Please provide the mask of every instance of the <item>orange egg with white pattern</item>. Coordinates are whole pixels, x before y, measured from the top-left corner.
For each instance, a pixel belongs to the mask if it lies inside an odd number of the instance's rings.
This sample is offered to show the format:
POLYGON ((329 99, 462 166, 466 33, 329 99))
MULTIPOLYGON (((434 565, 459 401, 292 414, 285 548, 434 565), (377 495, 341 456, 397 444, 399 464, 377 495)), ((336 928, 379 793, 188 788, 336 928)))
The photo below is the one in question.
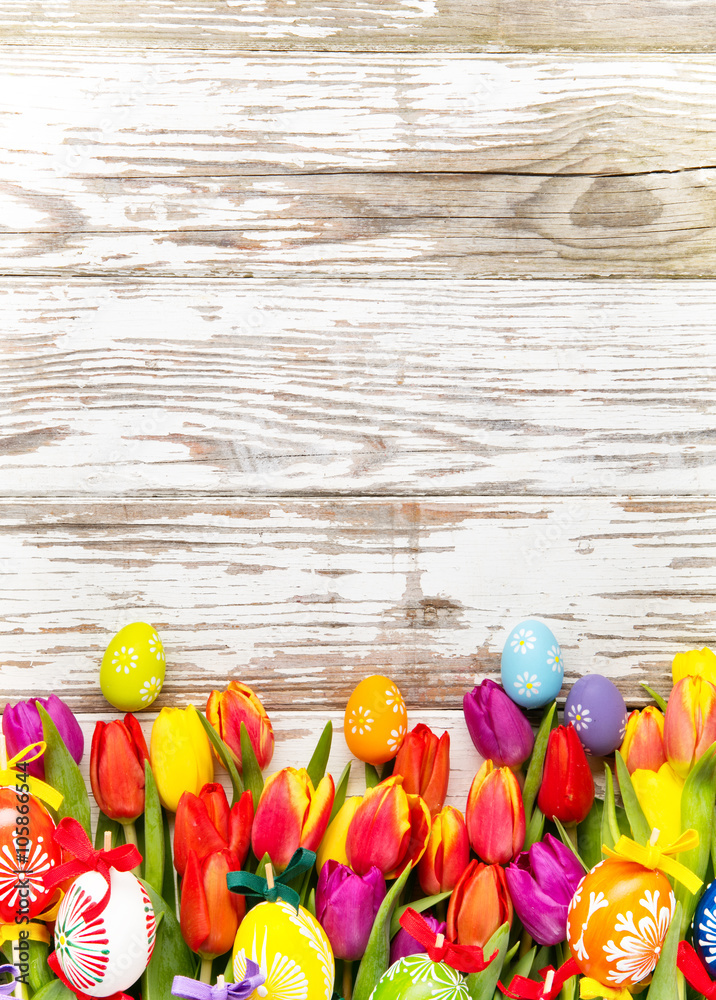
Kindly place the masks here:
POLYGON ((344 719, 344 731, 346 742, 351 752, 360 760, 375 765, 382 764, 396 757, 407 731, 407 714, 404 701, 397 686, 388 677, 381 675, 372 675, 360 682, 351 694, 346 707, 344 719))

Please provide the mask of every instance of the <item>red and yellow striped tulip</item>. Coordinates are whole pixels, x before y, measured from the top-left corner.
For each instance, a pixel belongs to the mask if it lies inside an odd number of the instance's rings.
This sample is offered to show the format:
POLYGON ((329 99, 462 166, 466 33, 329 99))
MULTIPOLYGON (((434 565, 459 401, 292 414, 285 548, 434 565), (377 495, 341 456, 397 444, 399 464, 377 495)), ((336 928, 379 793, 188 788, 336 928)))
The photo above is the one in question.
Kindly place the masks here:
POLYGON ((326 831, 334 799, 334 782, 330 774, 323 777, 315 789, 305 768, 286 767, 267 778, 257 807, 252 830, 252 848, 255 855, 259 859, 268 853, 274 868, 283 872, 297 848, 301 847, 316 851, 326 831))
POLYGON ((709 682, 698 677, 686 676, 678 682, 672 690, 667 706, 664 723, 664 748, 667 759, 676 772, 682 777, 686 777, 697 760, 716 739, 716 687, 709 682))
POLYGON ((374 864, 388 880, 398 877, 409 863, 416 864, 426 849, 431 827, 430 811, 419 795, 406 793, 403 787, 403 778, 399 775, 389 777, 367 792, 355 813, 348 830, 346 849, 349 864, 357 874, 364 875, 374 864))
POLYGON ((420 723, 406 735, 395 759, 393 775, 403 775, 403 788, 409 794, 419 794, 426 803, 433 817, 439 813, 444 804, 448 786, 450 765, 449 760, 450 737, 446 731, 439 739, 426 725, 420 723))
POLYGON ((630 774, 639 769, 657 772, 666 761, 664 746, 664 714, 655 706, 649 706, 642 710, 634 710, 629 717, 623 742, 620 751, 630 774))
POLYGON ((495 768, 491 760, 486 760, 474 778, 469 794, 466 812, 467 831, 472 848, 481 859, 489 864, 504 864, 512 861, 523 848, 525 836, 525 815, 520 788, 513 771, 507 767, 495 768))
POLYGON ((433 895, 452 890, 469 863, 470 849, 466 825, 463 815, 459 810, 451 806, 446 806, 433 819, 427 846, 418 866, 418 876, 421 888, 426 895, 433 895))
POLYGON ((496 930, 506 922, 511 926, 513 918, 513 907, 507 885, 504 869, 498 865, 485 865, 473 859, 459 880, 450 898, 447 915, 447 936, 449 940, 463 945, 484 947, 496 930))

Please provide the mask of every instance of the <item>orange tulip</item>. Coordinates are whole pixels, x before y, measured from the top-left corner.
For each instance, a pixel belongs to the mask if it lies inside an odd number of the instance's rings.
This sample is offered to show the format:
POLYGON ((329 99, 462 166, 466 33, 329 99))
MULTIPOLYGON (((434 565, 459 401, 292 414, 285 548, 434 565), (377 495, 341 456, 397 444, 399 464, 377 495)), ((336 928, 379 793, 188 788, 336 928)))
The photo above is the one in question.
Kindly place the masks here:
POLYGON ((176 813, 174 840, 174 865, 179 875, 184 876, 189 851, 193 850, 200 862, 210 854, 226 849, 230 850, 236 861, 236 868, 243 867, 249 848, 254 810, 252 794, 247 789, 230 810, 225 791, 221 785, 214 783, 205 784, 197 796, 190 792, 183 792, 176 813))
POLYGON ((236 860, 229 850, 221 850, 207 856, 203 861, 199 861, 195 851, 189 850, 181 892, 180 924, 183 937, 189 947, 203 958, 212 959, 227 952, 232 946, 239 924, 245 913, 245 898, 230 892, 226 883, 226 875, 237 868, 236 860))
POLYGON ((418 875, 421 888, 426 895, 433 895, 452 890, 470 861, 470 849, 465 821, 461 812, 452 806, 447 806, 433 819, 428 844, 418 866, 418 875))
POLYGON ((403 775, 403 788, 409 794, 419 794, 428 806, 433 817, 442 810, 447 792, 449 776, 449 753, 450 739, 446 731, 439 739, 426 725, 420 723, 406 735, 395 759, 393 775, 403 775))
POLYGON ((630 774, 639 769, 648 770, 656 772, 666 761, 664 746, 664 714, 655 706, 649 706, 640 711, 636 710, 631 713, 628 720, 624 739, 620 751, 630 774))
POLYGON ((144 764, 149 758, 145 740, 138 722, 131 713, 127 713, 123 720, 114 720, 108 723, 97 721, 93 735, 90 759, 90 780, 93 793, 99 807, 105 815, 124 824, 132 823, 144 812, 145 798, 145 775, 144 764))
POLYGON ((508 890, 504 869, 498 865, 484 865, 476 860, 472 860, 457 883, 450 899, 447 914, 447 936, 449 940, 463 945, 484 947, 498 928, 506 922, 511 926, 513 918, 513 907, 508 890))
POLYGON ((274 736, 271 722, 260 700, 250 687, 237 681, 231 681, 224 692, 212 691, 208 699, 206 709, 206 717, 231 751, 238 768, 242 769, 240 738, 241 722, 245 724, 259 767, 262 771, 269 766, 274 750, 274 736))
POLYGON ((709 682, 698 677, 686 676, 674 686, 668 701, 664 723, 664 748, 667 759, 677 773, 684 779, 698 759, 716 739, 716 687, 709 682))
POLYGON ((513 860, 523 847, 525 836, 525 816, 521 792, 515 775, 509 767, 495 768, 491 760, 486 760, 473 780, 469 793, 466 812, 467 830, 472 848, 479 857, 489 864, 504 864, 513 860))
POLYGON ((397 775, 388 778, 367 791, 349 826, 346 842, 346 853, 350 865, 357 874, 365 875, 374 864, 388 880, 398 877, 409 863, 416 864, 425 850, 430 833, 431 821, 429 809, 420 796, 406 793, 403 787, 403 776, 397 775))
POLYGON ((255 815, 252 833, 252 846, 255 856, 260 859, 265 853, 270 856, 273 865, 279 872, 285 869, 295 851, 301 846, 316 852, 326 830, 334 801, 334 783, 331 775, 324 776, 315 790, 305 768, 287 767, 267 778, 255 815))

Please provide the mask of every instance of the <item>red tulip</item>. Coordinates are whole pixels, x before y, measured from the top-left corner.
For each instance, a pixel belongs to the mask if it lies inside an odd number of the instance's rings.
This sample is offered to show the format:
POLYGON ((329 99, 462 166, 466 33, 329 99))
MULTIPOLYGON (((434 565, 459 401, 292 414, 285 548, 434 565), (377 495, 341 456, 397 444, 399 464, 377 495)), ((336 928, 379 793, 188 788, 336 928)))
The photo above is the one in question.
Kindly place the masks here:
POLYGON ((505 864, 513 860, 522 849, 525 837, 525 816, 520 787, 512 770, 507 767, 495 768, 491 760, 486 760, 474 778, 469 793, 466 812, 467 829, 471 847, 480 858, 489 864, 505 864))
POLYGON ((245 911, 244 897, 230 892, 226 883, 226 874, 238 868, 236 860, 229 850, 221 850, 207 856, 203 861, 199 860, 195 851, 189 850, 181 890, 180 924, 183 937, 189 947, 203 958, 211 959, 223 954, 232 947, 237 930, 245 911))
POLYGON ((513 917, 513 908, 508 889, 504 869, 498 865, 484 865, 476 860, 472 860, 457 883, 450 899, 447 914, 447 936, 449 940, 463 945, 484 947, 496 930, 506 922, 511 926, 513 917))
POLYGON ((326 830, 334 801, 334 783, 331 775, 325 775, 315 790, 305 768, 298 769, 287 767, 267 778, 258 804, 252 831, 252 845, 254 853, 259 859, 268 853, 275 868, 280 872, 285 869, 296 850, 301 847, 316 851, 326 830))
POLYGON ((346 851, 349 864, 357 874, 364 875, 374 864, 387 879, 397 878, 409 863, 416 864, 426 849, 431 827, 431 821, 429 809, 420 796, 406 793, 402 786, 403 778, 399 775, 390 777, 368 790, 351 821, 346 840, 346 851))
POLYGON ((685 779, 698 759, 716 739, 716 686, 700 677, 685 676, 675 684, 668 701, 664 723, 664 749, 668 761, 676 772, 685 779))
POLYGON ((403 775, 403 788, 406 793, 420 795, 427 805, 433 817, 439 813, 444 804, 448 786, 449 774, 449 753, 450 739, 447 731, 439 738, 425 725, 420 723, 406 735, 395 759, 393 775, 403 775))
POLYGON ((584 750, 572 723, 567 726, 560 726, 550 732, 545 758, 542 781, 537 800, 539 808, 550 821, 557 817, 564 826, 576 825, 585 819, 591 808, 595 793, 593 777, 584 750))
POLYGON ((91 747, 90 766, 90 778, 93 794, 101 811, 110 818, 125 824, 133 823, 144 811, 145 797, 145 778, 144 763, 149 757, 144 737, 138 722, 132 714, 128 712, 122 720, 116 720, 106 723, 100 721, 96 723, 91 747))
POLYGON ((432 895, 452 890, 469 863, 470 849, 465 821, 461 812, 452 806, 447 806, 433 819, 427 846, 418 866, 418 875, 421 888, 426 895, 432 895))
POLYGON ((174 866, 182 877, 185 872, 189 852, 193 850, 201 862, 210 854, 229 849, 237 862, 236 868, 242 868, 249 850, 254 810, 252 794, 247 789, 230 810, 225 791, 220 784, 210 783, 203 786, 198 796, 188 791, 182 794, 177 807, 174 840, 174 866))
POLYGON ((206 709, 206 717, 230 749, 238 768, 242 769, 240 738, 241 723, 244 723, 260 769, 265 770, 270 763, 274 750, 274 737, 272 725, 261 701, 251 688, 237 681, 231 681, 224 692, 212 691, 208 699, 206 709))
POLYGON ((630 774, 639 769, 658 772, 661 766, 667 762, 664 747, 664 714, 652 705, 640 710, 633 711, 629 717, 623 742, 620 751, 630 774))

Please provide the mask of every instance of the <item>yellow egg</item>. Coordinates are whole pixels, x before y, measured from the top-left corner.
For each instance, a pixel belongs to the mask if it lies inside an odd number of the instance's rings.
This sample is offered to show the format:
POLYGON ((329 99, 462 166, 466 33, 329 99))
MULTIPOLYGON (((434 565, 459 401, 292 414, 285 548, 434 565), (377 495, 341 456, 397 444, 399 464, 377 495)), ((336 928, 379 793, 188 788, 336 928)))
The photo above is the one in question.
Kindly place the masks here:
POLYGON ((317 920, 303 907, 296 908, 280 899, 276 903, 265 902, 258 904, 246 914, 237 931, 232 954, 234 980, 239 983, 245 974, 247 957, 258 964, 266 977, 266 982, 251 994, 249 1000, 300 1000, 331 1000, 335 975, 334 959, 330 942, 317 920))
POLYGON ((344 731, 346 742, 351 752, 360 760, 376 765, 385 763, 396 756, 407 731, 407 714, 402 696, 394 683, 387 676, 373 675, 360 682, 351 695, 347 703, 344 720, 344 731))
POLYGON ((102 692, 108 702, 121 711, 134 712, 149 707, 161 691, 165 675, 165 655, 162 643, 153 625, 141 622, 135 622, 124 627, 113 637, 104 654, 100 670, 100 684, 102 692))

